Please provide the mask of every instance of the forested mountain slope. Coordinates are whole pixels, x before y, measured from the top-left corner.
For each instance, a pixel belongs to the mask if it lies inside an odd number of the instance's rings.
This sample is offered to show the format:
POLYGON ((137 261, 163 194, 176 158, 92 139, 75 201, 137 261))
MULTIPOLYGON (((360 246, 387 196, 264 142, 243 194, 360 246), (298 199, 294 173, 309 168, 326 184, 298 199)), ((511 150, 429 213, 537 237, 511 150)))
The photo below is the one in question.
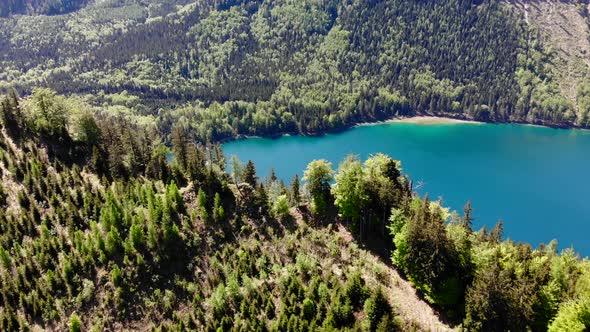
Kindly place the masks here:
POLYGON ((21 101, 13 94, 0 102, 0 330, 102 331, 106 330, 167 331, 197 330, 202 331, 302 331, 360 329, 385 331, 418 329, 449 330, 429 305, 419 298, 410 284, 380 258, 360 246, 332 214, 321 218, 310 215, 300 189, 289 189, 275 179, 259 180, 252 165, 238 169, 231 175, 224 172, 225 162, 215 146, 197 146, 181 135, 174 140, 177 163, 168 164, 168 151, 152 127, 129 123, 122 118, 94 117, 83 104, 57 96, 48 90, 39 90, 30 98, 21 101))
POLYGON ((412 182, 402 171, 400 162, 379 153, 362 162, 351 155, 335 171, 325 159, 311 162, 303 173, 288 186, 271 174, 260 179, 252 162, 226 161, 217 146, 194 144, 179 126, 173 132, 174 163, 167 160, 170 151, 162 142, 162 134, 151 124, 142 124, 107 114, 92 115, 89 106, 75 98, 65 98, 47 90, 38 90, 29 98, 19 99, 13 92, 0 103, 0 331, 32 330, 89 331, 117 330, 164 331, 397 331, 466 329, 472 331, 586 331, 590 326, 590 261, 578 257, 571 248, 558 254, 556 242, 534 248, 527 244, 502 241, 502 221, 490 230, 472 231, 472 210, 468 203, 461 215, 412 192, 412 182), (224 171, 229 162, 231 173, 224 171))
POLYGON ((17 14, 30 14, 28 15, 38 14, 53 15, 67 13, 81 8, 87 4, 91 0, 5 0, 0 3, 0 17, 4 17, 17 14))
MULTIPOLYGON (((584 35, 556 33, 554 38, 543 29, 543 15, 533 15, 527 2, 503 2, 491 0, 400 1, 396 0, 364 1, 343 0, 301 1, 208 0, 195 2, 164 0, 137 1, 127 0, 92 4, 71 14, 54 16, 22 16, 0 19, 0 87, 6 91, 12 86, 25 95, 36 86, 48 86, 62 93, 77 94, 92 104, 108 106, 113 111, 143 117, 156 116, 157 126, 169 133, 173 123, 181 123, 201 141, 212 141, 243 135, 274 135, 287 132, 316 133, 344 127, 362 121, 374 121, 393 116, 425 113, 490 121, 528 122, 561 126, 588 125, 585 74, 568 74, 575 69, 560 65, 561 51, 554 49, 552 39, 584 43, 584 35)), ((575 17, 580 29, 587 29, 584 11, 575 10, 582 4, 564 2, 559 5, 575 17)), ((544 0, 529 4, 540 8, 551 1, 544 0)), ((581 63, 587 63, 588 54, 577 53, 581 63)))
POLYGON ((400 162, 379 153, 362 162, 351 155, 335 169, 325 160, 314 161, 287 185, 271 174, 261 178, 252 162, 227 161, 216 141, 243 135, 274 135, 287 132, 316 133, 394 116, 426 113, 488 121, 518 121, 564 126, 589 126, 590 93, 583 68, 569 75, 566 69, 587 61, 583 52, 573 55, 572 31, 586 31, 585 4, 559 2, 571 18, 556 23, 567 32, 554 35, 542 27, 550 1, 506 2, 487 0, 404 1, 398 0, 187 0, 2 1, 0 24, 0 89, 6 93, 0 104, 0 331, 30 330, 255 331, 396 331, 466 329, 476 331, 584 331, 590 328, 590 262, 569 249, 559 253, 555 242, 537 247, 503 239, 501 220, 492 230, 473 230, 470 204, 459 214, 413 192, 412 181, 403 173, 400 162))

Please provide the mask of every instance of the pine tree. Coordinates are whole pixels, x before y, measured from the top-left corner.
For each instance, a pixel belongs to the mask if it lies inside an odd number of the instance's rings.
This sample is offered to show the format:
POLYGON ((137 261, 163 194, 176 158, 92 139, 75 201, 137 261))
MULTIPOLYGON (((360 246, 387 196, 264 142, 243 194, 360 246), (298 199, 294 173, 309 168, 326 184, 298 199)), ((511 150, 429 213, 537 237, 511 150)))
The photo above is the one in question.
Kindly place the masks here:
POLYGON ((249 160, 244 170, 243 177, 244 182, 249 183, 252 187, 256 187, 257 183, 257 179, 255 166, 253 162, 249 160))
POLYGON ((293 179, 291 183, 292 202, 295 206, 299 206, 301 200, 300 195, 300 183, 298 174, 296 174, 293 179))
POLYGON ((488 239, 492 242, 497 244, 501 242, 502 241, 503 231, 503 221, 499 220, 495 226, 491 229, 488 235, 488 239))
POLYGON ((1 123, 8 131, 11 136, 15 138, 20 138, 27 129, 23 127, 25 122, 19 106, 18 98, 15 91, 11 89, 9 96, 3 99, 0 104, 0 109, 1 123))
POLYGON ((10 268, 11 264, 11 258, 9 252, 5 250, 1 245, 0 247, 0 263, 3 268, 7 270, 10 268))
POLYGON ((207 211, 207 198, 205 192, 204 192, 201 187, 198 192, 197 198, 197 202, 199 209, 201 218, 205 221, 209 220, 209 215, 207 211))
POLYGON ((388 315, 391 311, 391 307, 386 298, 381 288, 377 288, 365 302, 364 306, 364 310, 366 315, 366 319, 367 329, 370 331, 374 331, 384 316, 388 315))
POLYGON ((472 214, 472 210, 471 201, 468 201, 464 207, 464 214, 462 218, 462 224, 465 229, 469 232, 473 231, 472 230, 472 223, 473 219, 472 214))
POLYGON ((214 219, 216 223, 218 223, 222 222, 225 217, 225 211, 222 204, 221 198, 219 194, 220 193, 216 193, 214 199, 214 205, 213 209, 214 219))
POLYGON ((268 215, 269 207, 268 196, 266 191, 263 185, 259 185, 256 190, 255 197, 255 204, 259 209, 260 213, 263 217, 268 215))
POLYGON ((183 128, 177 126, 172 129, 171 138, 172 148, 175 160, 176 160, 183 170, 185 170, 187 166, 188 153, 187 150, 188 143, 186 138, 186 134, 183 128))
POLYGON ((203 151, 195 144, 191 143, 186 146, 184 151, 186 154, 186 161, 185 159, 186 166, 185 170, 189 178, 193 181, 199 181, 205 177, 205 157, 203 151))
POLYGON ((268 182, 269 184, 277 181, 278 179, 275 173, 274 167, 270 169, 270 174, 268 180, 268 182))
POLYGON ((82 329, 82 324, 80 319, 78 315, 74 312, 70 317, 69 326, 69 331, 72 332, 80 332, 82 329))
POLYGON ((120 142, 116 142, 116 143, 112 145, 109 151, 108 162, 110 175, 114 178, 120 178, 125 177, 126 173, 126 169, 123 160, 124 153, 124 149, 120 142))
POLYGON ((463 273, 460 268, 458 255, 453 244, 448 237, 440 212, 440 208, 432 210, 432 205, 426 195, 421 206, 408 223, 406 261, 408 274, 412 279, 417 288, 422 289, 437 303, 450 305, 454 305, 462 293, 461 284, 459 284, 459 278, 463 273))

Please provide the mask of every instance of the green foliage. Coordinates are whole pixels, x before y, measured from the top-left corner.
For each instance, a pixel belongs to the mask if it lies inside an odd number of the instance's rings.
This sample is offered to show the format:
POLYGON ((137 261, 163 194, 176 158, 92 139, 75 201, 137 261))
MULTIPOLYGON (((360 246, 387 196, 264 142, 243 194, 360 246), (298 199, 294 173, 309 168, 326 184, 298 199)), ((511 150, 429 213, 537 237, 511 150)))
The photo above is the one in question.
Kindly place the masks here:
POLYGON ((6 69, 0 75, 0 89, 7 92, 12 86, 27 95, 40 84, 69 95, 76 94, 91 105, 104 105, 108 113, 128 116, 143 122, 156 121, 167 137, 177 127, 202 143, 249 135, 276 135, 282 133, 315 133, 344 128, 360 122, 381 120, 395 116, 423 113, 456 116, 493 121, 521 121, 559 125, 587 124, 584 98, 579 98, 578 113, 570 100, 560 94, 557 83, 551 74, 554 55, 541 48, 538 33, 498 1, 473 1, 455 0, 405 3, 389 0, 376 2, 318 1, 202 1, 197 5, 185 6, 190 1, 104 1, 86 6, 87 1, 55 0, 9 0, 0 5, 0 17, 17 13, 40 14, 60 14, 84 8, 76 15, 13 17, 0 21, 1 67, 6 69))
POLYGON ((209 220, 209 214, 207 210, 207 198, 205 193, 202 188, 199 188, 198 194, 197 197, 197 203, 199 207, 200 215, 201 219, 205 221, 209 220))
POLYGON ((299 272, 304 276, 309 276, 313 275, 317 268, 317 264, 318 264, 317 260, 311 256, 304 253, 301 253, 297 255, 296 260, 296 265, 299 272))
POLYGON ((293 222, 276 222, 275 218, 289 214, 289 201, 299 190, 297 183, 288 188, 272 174, 266 182, 258 181, 253 163, 233 175, 224 173, 225 161, 217 147, 191 143, 185 131, 177 132, 177 151, 186 151, 185 161, 169 166, 167 150, 156 127, 133 124, 127 118, 93 117, 100 134, 96 143, 70 137, 70 127, 58 137, 28 124, 29 115, 48 105, 63 103, 76 115, 76 103, 45 91, 39 100, 8 97, 1 102, 7 136, 0 135, 0 161, 7 201, 17 200, 0 212, 0 308, 0 330, 14 331, 36 323, 42 330, 58 326, 80 329, 83 321, 74 313, 87 312, 83 320, 95 330, 131 329, 148 321, 157 330, 345 330, 365 328, 374 332, 413 327, 400 323, 388 300, 393 283, 384 264, 374 265, 363 245, 370 247, 368 241, 385 244, 378 249, 391 252, 395 264, 438 310, 444 310, 447 317, 471 330, 533 330, 579 328, 587 324, 587 299, 590 292, 590 264, 569 249, 558 255, 555 243, 534 249, 527 245, 502 240, 502 222, 490 231, 471 231, 471 210, 468 204, 462 217, 454 217, 438 203, 416 197, 398 162, 380 153, 363 162, 347 158, 334 178, 330 163, 316 160, 307 167, 304 178, 308 195, 303 195, 293 222), (330 225, 340 220, 332 214, 333 193, 340 214, 358 222, 330 225), (309 208, 323 205, 321 222, 307 220, 309 208), (358 225, 364 236, 351 240, 342 226, 354 231, 358 225), (108 171, 116 160, 122 177, 108 171), (19 113, 21 102, 27 112, 19 113), (391 237, 383 233, 388 227, 391 237))
POLYGON ((531 27, 524 31, 528 38, 522 40, 523 48, 525 51, 518 56, 518 68, 515 75, 520 90, 520 94, 513 117, 522 118, 531 122, 560 124, 561 123, 573 123, 576 116, 572 105, 570 101, 560 94, 559 89, 546 68, 551 66, 550 55, 543 51, 540 44, 535 36, 538 32, 531 27))
POLYGON ((217 194, 216 192, 214 199, 213 214, 214 212, 214 219, 217 223, 221 223, 225 218, 225 211, 222 204, 221 197, 218 192, 217 194))
POLYGON ((307 298, 303 301, 302 308, 302 313, 304 318, 308 320, 312 320, 316 313, 316 308, 314 302, 308 298, 307 298))
POLYGON ((338 208, 340 216, 353 221, 353 227, 357 228, 361 237, 376 229, 384 236, 386 225, 384 219, 393 207, 398 206, 403 203, 406 198, 410 196, 410 191, 406 179, 402 177, 400 163, 381 153, 368 158, 363 164, 353 156, 349 156, 340 166, 336 175, 336 184, 331 188, 335 199, 335 204, 338 208))
POLYGON ((553 332, 556 331, 587 331, 590 326, 590 298, 586 297, 578 300, 569 302, 562 305, 554 320, 549 326, 549 331, 553 332))
POLYGON ((249 160, 243 172, 243 180, 244 182, 249 184, 253 187, 257 187, 257 181, 256 170, 254 164, 251 160, 249 160))
POLYGON ((113 255, 117 254, 120 249, 121 243, 121 238, 118 231, 117 230, 114 226, 111 226, 111 230, 107 233, 107 237, 105 243, 105 247, 106 251, 109 255, 113 255))
POLYGON ((301 202, 300 183, 299 176, 300 175, 296 174, 293 179, 291 183, 291 200, 293 205, 297 207, 301 202))
POLYGON ((312 198, 312 211, 317 215, 322 215, 326 213, 330 203, 331 198, 330 195, 330 182, 334 180, 333 175, 334 172, 331 167, 331 163, 325 160, 315 160, 309 163, 305 171, 303 180, 306 181, 307 188, 312 198))
POLYGON ((74 11, 85 6, 90 1, 86 0, 75 1, 67 0, 36 0, 32 1, 16 0, 9 0, 0 4, 0 17, 4 17, 16 14, 26 14, 30 15, 37 14, 52 15, 65 13, 74 11))
MULTIPOLYGON (((76 141, 81 142, 88 146, 94 146, 99 144, 101 140, 101 133, 93 114, 86 110, 74 110, 70 116, 70 130, 72 138, 76 141)), ((82 105, 78 105, 78 107, 82 107, 82 105)))
POLYGON ((28 116, 29 126, 42 135, 46 135, 50 137, 59 137, 65 135, 70 111, 66 106, 63 97, 58 97, 54 91, 47 89, 36 89, 33 94, 30 100, 30 104, 25 106, 28 112, 28 116))
POLYGON ((10 255, 5 249, 0 246, 0 263, 1 263, 3 268, 8 270, 9 269, 11 268, 11 259, 10 255))
POLYGON ((440 304, 452 308, 458 304, 463 296, 462 273, 458 254, 453 244, 448 237, 440 208, 437 203, 431 203, 426 196, 421 206, 414 205, 411 217, 407 219, 394 213, 392 220, 393 224, 390 228, 393 232, 396 249, 393 255, 394 262, 407 273, 410 279, 418 289, 424 291, 427 297, 431 302, 440 304))
POLYGON ((344 290, 347 300, 352 304, 354 308, 359 308, 367 295, 367 290, 362 279, 359 270, 351 275, 344 288, 344 290))
POLYGON ((81 332, 82 330, 82 325, 81 321, 79 317, 76 313, 72 313, 71 317, 70 315, 69 326, 69 331, 72 332, 81 332))
POLYGON ((111 271, 111 279, 113 283, 116 287, 118 287, 122 285, 123 278, 122 277, 122 273, 118 265, 115 264, 112 270, 111 271))
POLYGON ((244 173, 244 167, 241 161, 239 160, 237 156, 233 155, 230 160, 230 170, 234 183, 238 183, 242 182, 243 177, 244 173))
POLYGON ((383 318, 391 312, 391 308, 381 289, 377 288, 365 302, 364 305, 364 310, 366 314, 365 322, 367 327, 367 331, 373 331, 377 330, 377 326, 387 324, 382 322, 383 318))
POLYGON ((364 195, 365 187, 364 189, 363 169, 360 161, 353 156, 349 156, 339 167, 335 177, 336 183, 332 189, 332 193, 335 199, 335 204, 338 208, 342 217, 356 220, 360 218, 360 214, 366 199, 364 195))
POLYGON ((279 195, 275 201, 272 206, 272 210, 275 215, 279 218, 283 218, 289 215, 289 201, 287 195, 279 195))
POLYGON ((183 129, 180 127, 175 127, 172 131, 171 136, 172 150, 176 161, 177 161, 181 168, 186 169, 188 165, 188 144, 189 144, 187 136, 183 129))
POLYGON ((521 301, 529 300, 525 297, 521 299, 518 298, 519 285, 515 284, 517 281, 511 280, 510 271, 503 271, 497 262, 490 262, 489 266, 484 267, 477 273, 472 285, 467 293, 466 300, 466 306, 467 316, 465 320, 466 327, 478 331, 514 329, 524 330, 530 318, 525 316, 527 313, 526 308, 521 307, 521 301))
POLYGON ((578 115, 577 123, 582 126, 588 126, 590 122, 590 81, 585 80, 578 87, 577 96, 577 100, 579 112, 579 117, 578 115))

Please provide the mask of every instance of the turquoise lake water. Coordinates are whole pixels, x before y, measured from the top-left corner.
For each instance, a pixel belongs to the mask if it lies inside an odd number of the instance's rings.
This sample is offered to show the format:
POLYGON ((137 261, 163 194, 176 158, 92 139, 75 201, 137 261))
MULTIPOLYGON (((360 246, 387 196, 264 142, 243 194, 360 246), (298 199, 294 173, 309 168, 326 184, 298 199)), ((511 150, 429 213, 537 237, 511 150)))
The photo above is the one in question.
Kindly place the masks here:
POLYGON ((460 212, 467 200, 471 200, 475 216, 474 226, 478 229, 485 224, 490 229, 501 218, 504 222, 505 236, 517 241, 529 242, 535 246, 557 238, 560 248, 572 247, 584 256, 590 256, 590 131, 564 130, 518 125, 468 124, 423 125, 402 123, 387 123, 359 127, 340 133, 316 137, 286 136, 276 139, 253 138, 226 143, 223 147, 226 156, 236 155, 243 161, 254 160, 260 178, 268 176, 271 166, 287 184, 296 173, 301 176, 307 164, 314 159, 328 159, 337 168, 339 162, 351 153, 365 159, 372 154, 383 152, 401 161, 404 172, 410 175, 420 194, 428 193, 432 200, 442 196, 444 205, 460 212))

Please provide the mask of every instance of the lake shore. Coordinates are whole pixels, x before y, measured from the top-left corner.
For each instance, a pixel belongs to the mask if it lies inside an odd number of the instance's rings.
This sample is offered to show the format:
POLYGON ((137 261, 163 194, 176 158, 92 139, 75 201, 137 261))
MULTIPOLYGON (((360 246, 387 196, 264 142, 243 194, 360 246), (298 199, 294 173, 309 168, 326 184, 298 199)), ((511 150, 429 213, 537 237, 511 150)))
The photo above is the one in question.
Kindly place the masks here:
POLYGON ((308 135, 295 135, 276 140, 260 139, 223 145, 225 156, 235 155, 242 160, 253 160, 258 174, 269 174, 272 167, 280 179, 288 183, 296 173, 300 175, 313 159, 326 159, 336 168, 342 160, 352 153, 362 160, 378 153, 384 153, 402 162, 403 168, 420 187, 413 187, 421 195, 442 196, 446 206, 459 211, 468 199, 477 205, 477 227, 492 227, 498 219, 506 220, 506 234, 516 241, 524 241, 537 244, 557 237, 562 245, 559 250, 574 245, 583 256, 590 256, 590 246, 580 232, 590 214, 590 206, 583 200, 590 195, 589 188, 580 180, 587 171, 588 154, 583 152, 590 146, 590 132, 551 129, 537 125, 507 124, 463 124, 458 120, 428 117, 383 120, 381 124, 361 126, 335 134, 312 138, 308 135), (554 229, 552 221, 566 212, 571 223, 563 223, 554 229), (559 181, 539 181, 549 173, 559 174, 559 181), (577 195, 553 195, 564 188, 577 195), (454 123, 438 125, 421 125, 416 123, 454 123), (535 232, 529 232, 536 226, 535 232))
POLYGON ((398 116, 388 119, 348 124, 341 127, 329 129, 317 132, 287 132, 277 133, 270 135, 239 135, 236 137, 229 137, 216 141, 222 144, 237 140, 241 140, 251 138, 267 138, 276 139, 285 136, 306 136, 313 137, 336 133, 341 133, 356 127, 371 126, 389 123, 401 123, 421 125, 441 125, 464 124, 511 124, 527 126, 569 130, 571 129, 584 130, 590 130, 586 128, 582 128, 578 126, 560 124, 532 123, 517 121, 508 122, 480 121, 472 120, 463 116, 440 114, 442 115, 426 115, 398 116))
POLYGON ((485 124, 485 122, 477 121, 473 120, 450 117, 427 115, 418 115, 416 116, 400 117, 396 117, 380 121, 370 122, 364 122, 351 126, 354 127, 367 126, 378 125, 388 123, 402 123, 422 125, 437 125, 460 124, 485 124))
POLYGON ((393 123, 405 123, 425 125, 430 125, 453 124, 465 124, 469 123, 474 124, 483 124, 483 122, 476 121, 444 117, 432 116, 415 116, 413 117, 408 117, 391 119, 386 122, 393 123))

